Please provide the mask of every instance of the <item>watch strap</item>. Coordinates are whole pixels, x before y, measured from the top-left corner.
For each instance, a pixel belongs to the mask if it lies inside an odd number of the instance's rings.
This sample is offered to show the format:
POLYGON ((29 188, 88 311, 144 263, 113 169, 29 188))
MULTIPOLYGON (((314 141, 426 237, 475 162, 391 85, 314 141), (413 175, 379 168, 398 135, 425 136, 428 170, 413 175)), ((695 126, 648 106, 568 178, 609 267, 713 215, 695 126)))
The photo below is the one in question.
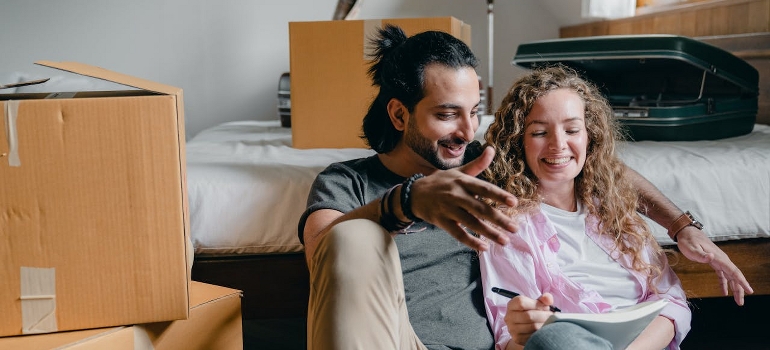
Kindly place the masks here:
POLYGON ((671 225, 668 230, 668 234, 674 242, 677 242, 677 234, 683 229, 688 226, 693 226, 699 229, 703 229, 703 225, 694 218, 692 214, 687 210, 686 212, 679 216, 671 225))

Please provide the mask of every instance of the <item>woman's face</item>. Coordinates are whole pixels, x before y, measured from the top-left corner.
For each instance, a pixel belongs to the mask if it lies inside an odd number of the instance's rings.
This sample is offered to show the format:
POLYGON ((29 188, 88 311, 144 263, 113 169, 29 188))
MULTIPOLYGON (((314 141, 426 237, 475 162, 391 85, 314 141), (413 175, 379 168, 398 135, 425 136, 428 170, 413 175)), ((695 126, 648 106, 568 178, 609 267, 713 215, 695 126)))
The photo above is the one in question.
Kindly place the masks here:
POLYGON ((564 88, 551 91, 537 99, 529 114, 525 119, 524 148, 526 163, 538 180, 540 192, 563 187, 559 186, 569 186, 574 187, 574 180, 581 171, 585 163, 587 146, 589 141, 585 123, 584 103, 578 95, 571 90, 564 88))

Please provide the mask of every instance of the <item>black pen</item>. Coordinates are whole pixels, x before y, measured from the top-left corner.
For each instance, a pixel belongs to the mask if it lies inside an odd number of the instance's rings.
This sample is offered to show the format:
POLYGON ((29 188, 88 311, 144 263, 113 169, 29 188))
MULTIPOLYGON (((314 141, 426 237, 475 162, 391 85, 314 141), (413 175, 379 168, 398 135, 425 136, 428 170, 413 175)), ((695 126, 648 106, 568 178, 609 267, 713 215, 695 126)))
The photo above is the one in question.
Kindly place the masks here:
MULTIPOLYGON (((513 298, 520 295, 518 293, 504 289, 496 287, 492 287, 492 292, 496 293, 509 298, 513 298)), ((549 306, 551 312, 562 312, 559 308, 552 305, 551 306, 549 306)))

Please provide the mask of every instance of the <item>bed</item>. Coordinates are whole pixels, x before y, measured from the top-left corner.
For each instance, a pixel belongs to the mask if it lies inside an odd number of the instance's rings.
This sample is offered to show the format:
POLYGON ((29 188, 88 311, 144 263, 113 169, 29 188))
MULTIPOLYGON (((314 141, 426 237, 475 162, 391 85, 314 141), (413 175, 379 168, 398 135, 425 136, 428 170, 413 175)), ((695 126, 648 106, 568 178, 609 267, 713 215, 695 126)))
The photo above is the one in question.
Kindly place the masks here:
MULTIPOLYGON (((244 289, 244 318, 267 318, 304 315, 308 286, 302 247, 297 238, 297 223, 304 208, 307 194, 315 175, 332 162, 372 155, 373 151, 365 149, 323 149, 299 150, 291 147, 291 132, 277 121, 247 121, 226 123, 203 131, 187 142, 187 177, 190 202, 191 236, 196 255, 192 279, 244 289)), ((721 140, 686 142, 657 142, 649 141, 624 143, 619 150, 624 161, 651 181, 680 207, 692 211, 705 224, 707 235, 724 249, 747 276, 759 294, 770 294, 770 162, 770 125, 756 124, 752 134, 721 140)), ((675 267, 691 297, 719 296, 716 277, 710 266, 690 263, 681 257, 675 267)), ((673 246, 664 229, 650 221, 656 239, 664 246, 673 246)), ((484 116, 476 138, 480 138, 493 117, 484 116)))
MULTIPOLYGON (((291 148, 291 131, 276 121, 247 121, 226 123, 203 131, 187 142, 187 174, 190 206, 191 234, 196 254, 192 272, 192 279, 244 290, 243 318, 277 318, 300 317, 307 313, 308 273, 296 231, 298 219, 304 209, 307 193, 316 174, 331 162, 371 155, 373 151, 362 149, 327 149, 299 150, 291 148)), ((647 142, 627 143, 620 153, 625 162, 650 180, 681 208, 690 210, 705 223, 705 231, 745 274, 758 295, 770 297, 770 33, 704 37, 699 39, 725 49, 746 60, 760 72, 759 115, 753 132, 739 137, 714 141, 678 142, 647 142)), ((680 255, 675 267, 690 298, 708 298, 721 296, 716 275, 710 266, 691 262, 680 255)), ((651 223, 655 236, 662 245, 676 249, 662 227, 651 223)), ((484 117, 475 138, 480 139, 492 117, 484 117)))

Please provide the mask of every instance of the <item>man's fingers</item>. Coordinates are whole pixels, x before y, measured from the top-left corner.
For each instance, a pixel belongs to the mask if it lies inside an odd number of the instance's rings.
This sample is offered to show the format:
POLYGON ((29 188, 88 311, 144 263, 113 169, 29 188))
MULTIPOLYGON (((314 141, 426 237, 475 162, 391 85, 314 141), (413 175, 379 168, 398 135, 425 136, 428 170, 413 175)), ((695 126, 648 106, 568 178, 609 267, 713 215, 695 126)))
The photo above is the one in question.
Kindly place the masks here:
MULTIPOLYGON (((480 181, 468 183, 466 190, 472 195, 485 198, 511 207, 517 205, 516 199, 513 195, 502 189, 486 181, 478 180, 480 181)), ((491 163, 494 157, 495 152, 492 147, 487 146, 479 157, 465 165, 459 168, 459 171, 474 178, 486 169, 491 163)))
MULTIPOLYGON (((473 217, 473 220, 466 219, 463 223, 475 230, 484 229, 477 227, 472 227, 473 222, 484 221, 488 222, 509 232, 514 232, 518 230, 516 222, 509 216, 497 209, 480 200, 466 202, 462 208, 473 217)), ((498 199, 503 201, 512 199, 515 204, 515 198, 507 192, 490 184, 484 183, 489 186, 481 186, 484 187, 491 187, 503 193, 498 199)), ((493 190, 486 191, 479 188, 475 189, 477 195, 494 200, 496 199, 491 198, 493 190)), ((474 188, 469 188, 469 192, 474 191, 474 188)))
POLYGON ((480 156, 468 163, 460 167, 459 170, 464 173, 471 176, 476 177, 487 168, 488 168, 492 161, 494 157, 495 152, 493 148, 489 146, 486 146, 480 156))
POLYGON ((728 295, 728 280, 724 275, 724 274, 721 270, 717 270, 717 273, 721 289, 723 295, 728 295))
POLYGON ((479 238, 475 237, 469 233, 457 223, 445 220, 436 224, 446 230, 450 235, 456 239, 461 243, 475 250, 484 251, 488 249, 488 243, 479 238))
POLYGON ((744 305, 744 290, 740 285, 738 282, 732 280, 729 282, 730 286, 733 291, 734 297, 736 304, 740 306, 744 305))

